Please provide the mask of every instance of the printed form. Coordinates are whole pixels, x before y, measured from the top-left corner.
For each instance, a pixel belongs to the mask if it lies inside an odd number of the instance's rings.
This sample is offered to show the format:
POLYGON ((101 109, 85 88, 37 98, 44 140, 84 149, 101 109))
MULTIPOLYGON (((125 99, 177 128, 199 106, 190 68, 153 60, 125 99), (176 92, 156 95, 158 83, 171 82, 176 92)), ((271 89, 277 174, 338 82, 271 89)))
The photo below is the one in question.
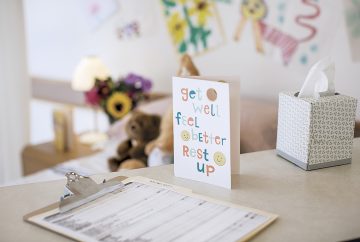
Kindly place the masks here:
POLYGON ((71 210, 65 213, 61 213, 56 209, 31 217, 30 221, 41 226, 72 238, 84 241, 124 242, 141 241, 195 241, 240 241, 248 238, 275 220, 276 215, 270 214, 260 211, 225 203, 191 193, 141 181, 132 181, 126 183, 125 187, 119 192, 115 192, 79 208, 71 210))

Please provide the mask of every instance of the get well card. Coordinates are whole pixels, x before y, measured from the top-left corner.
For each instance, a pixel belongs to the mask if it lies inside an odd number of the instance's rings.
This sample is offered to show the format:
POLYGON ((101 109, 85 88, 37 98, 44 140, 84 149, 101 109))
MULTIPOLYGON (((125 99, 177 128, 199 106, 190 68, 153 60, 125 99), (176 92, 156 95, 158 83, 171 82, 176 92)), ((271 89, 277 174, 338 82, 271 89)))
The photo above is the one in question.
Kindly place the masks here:
POLYGON ((175 176, 208 183, 227 188, 231 188, 231 173, 239 173, 240 135, 240 108, 239 104, 240 90, 238 81, 228 81, 224 79, 200 77, 173 77, 173 113, 174 135, 174 170, 175 176))

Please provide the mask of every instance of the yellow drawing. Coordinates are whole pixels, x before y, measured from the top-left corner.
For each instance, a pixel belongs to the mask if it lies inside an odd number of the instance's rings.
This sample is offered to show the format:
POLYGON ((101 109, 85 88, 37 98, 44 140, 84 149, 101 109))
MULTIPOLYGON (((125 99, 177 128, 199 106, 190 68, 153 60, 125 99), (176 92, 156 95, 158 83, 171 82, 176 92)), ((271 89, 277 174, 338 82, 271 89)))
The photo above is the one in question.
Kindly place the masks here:
POLYGON ((176 12, 172 14, 168 20, 168 28, 171 35, 175 44, 177 44, 183 41, 185 34, 185 29, 187 24, 185 20, 181 18, 179 13, 176 12))
POLYGON ((214 161, 218 166, 222 166, 225 165, 226 161, 225 155, 221 152, 215 152, 213 156, 214 160, 214 161))
POLYGON ((188 54, 192 56, 203 53, 224 43, 224 34, 216 6, 216 2, 213 0, 161 0, 163 7, 168 29, 177 53, 182 54, 188 54))
POLYGON ((235 41, 239 41, 241 37, 242 32, 247 21, 251 21, 252 25, 253 32, 255 40, 255 43, 257 51, 262 53, 264 52, 261 33, 261 29, 260 22, 266 17, 267 11, 267 7, 264 1, 265 0, 243 0, 240 7, 241 15, 242 15, 238 25, 236 29, 234 37, 235 41))
POLYGON ((194 0, 194 4, 195 6, 189 9, 189 12, 190 16, 195 15, 193 14, 197 15, 197 21, 199 26, 203 26, 207 24, 207 18, 211 16, 212 16, 212 9, 211 2, 203 0, 194 0))
POLYGON ((190 139, 190 133, 188 131, 184 130, 181 132, 181 138, 185 141, 189 141, 190 139))

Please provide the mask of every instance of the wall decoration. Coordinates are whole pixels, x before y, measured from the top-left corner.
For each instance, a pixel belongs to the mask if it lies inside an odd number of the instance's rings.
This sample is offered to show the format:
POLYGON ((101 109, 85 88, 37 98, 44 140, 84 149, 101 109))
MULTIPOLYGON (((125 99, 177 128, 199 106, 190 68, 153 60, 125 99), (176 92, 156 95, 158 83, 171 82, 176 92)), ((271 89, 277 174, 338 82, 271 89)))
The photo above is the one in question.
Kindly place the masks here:
POLYGON ((156 9, 156 5, 152 1, 146 0, 118 0, 120 5, 120 10, 118 15, 115 21, 115 30, 114 32, 118 40, 123 41, 128 41, 134 40, 155 34, 157 30, 154 26, 158 25, 157 24, 155 16, 156 9))
POLYGON ((229 5, 233 3, 233 0, 213 0, 219 3, 229 4, 229 5))
POLYGON ((299 44, 312 40, 317 33, 317 29, 312 25, 308 24, 303 20, 312 20, 318 18, 320 14, 320 7, 316 4, 308 0, 302 0, 303 4, 307 5, 313 8, 314 12, 310 14, 306 15, 298 15, 295 17, 295 21, 298 25, 308 29, 309 33, 301 39, 298 39, 293 36, 289 34, 285 33, 278 29, 270 26, 263 22, 261 24, 261 34, 264 40, 279 48, 280 48, 282 55, 283 61, 285 65, 288 65, 297 49, 299 44))
POLYGON ((265 52, 264 51, 262 41, 261 30, 261 26, 262 20, 266 17, 267 13, 267 7, 264 1, 262 0, 251 0, 249 1, 243 1, 241 4, 240 10, 242 15, 239 23, 236 29, 235 35, 234 38, 236 41, 240 40, 241 36, 242 33, 246 23, 250 21, 252 25, 252 29, 255 41, 256 50, 261 53, 265 52))
POLYGON ((117 37, 122 40, 123 39, 128 39, 140 37, 140 24, 135 20, 121 26, 116 29, 117 37))
POLYGON ((360 61, 360 0, 344 0, 343 3, 344 4, 345 16, 347 31, 351 52, 352 60, 356 62, 360 61))
POLYGON ((223 44, 224 38, 223 30, 221 26, 215 2, 211 0, 202 0, 186 1, 182 0, 178 1, 172 0, 162 0, 162 4, 164 7, 164 12, 165 14, 167 27, 176 50, 180 54, 186 53, 194 55, 194 54, 198 54, 223 44))
POLYGON ((320 39, 329 36, 333 31, 327 29, 334 21, 327 22, 328 26, 323 25, 329 17, 329 13, 323 15, 322 7, 327 4, 326 10, 331 9, 332 5, 327 3, 322 4, 318 1, 311 0, 287 1, 283 0, 273 1, 257 0, 243 0, 240 4, 240 10, 241 16, 235 31, 234 37, 235 41, 240 41, 247 23, 251 24, 252 33, 255 44, 256 52, 264 54, 272 54, 274 51, 279 53, 282 63, 286 66, 292 63, 298 63, 306 66, 309 62, 309 57, 318 54, 320 39), (319 34, 319 26, 322 29, 321 37, 319 34), (320 21, 321 16, 324 18, 320 21))
POLYGON ((85 10, 85 12, 87 20, 90 30, 95 30, 110 17, 118 11, 119 5, 117 0, 82 0, 83 7, 85 10))

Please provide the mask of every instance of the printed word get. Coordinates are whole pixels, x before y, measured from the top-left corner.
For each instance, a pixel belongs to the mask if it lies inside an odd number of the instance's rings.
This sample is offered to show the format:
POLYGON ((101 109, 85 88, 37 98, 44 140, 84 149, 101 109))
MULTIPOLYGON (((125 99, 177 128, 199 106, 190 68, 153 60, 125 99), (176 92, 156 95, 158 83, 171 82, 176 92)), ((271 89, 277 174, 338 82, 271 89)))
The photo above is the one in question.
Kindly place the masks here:
POLYGON ((196 100, 201 101, 202 99, 202 92, 200 88, 199 87, 196 91, 194 90, 190 90, 190 92, 188 88, 183 88, 181 89, 182 99, 184 101, 188 101, 189 97, 191 99, 198 99, 196 100))

